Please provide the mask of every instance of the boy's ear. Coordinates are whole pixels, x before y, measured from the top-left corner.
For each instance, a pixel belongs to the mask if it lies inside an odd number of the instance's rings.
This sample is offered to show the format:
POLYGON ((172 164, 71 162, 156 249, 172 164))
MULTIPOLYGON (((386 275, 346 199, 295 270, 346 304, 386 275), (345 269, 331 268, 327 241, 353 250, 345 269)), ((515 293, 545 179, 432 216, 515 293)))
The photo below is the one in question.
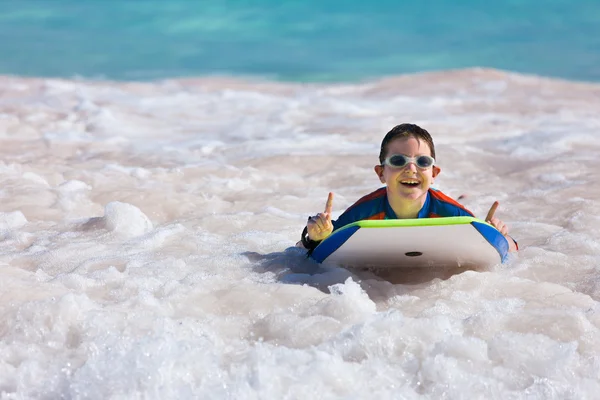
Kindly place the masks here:
POLYGON ((432 169, 432 177, 434 178, 441 172, 441 168, 437 166, 434 165, 432 169))
POLYGON ((385 183, 385 178, 384 180, 383 173, 384 167, 381 165, 376 165, 374 168, 374 170, 378 176, 380 180, 381 183, 385 183))

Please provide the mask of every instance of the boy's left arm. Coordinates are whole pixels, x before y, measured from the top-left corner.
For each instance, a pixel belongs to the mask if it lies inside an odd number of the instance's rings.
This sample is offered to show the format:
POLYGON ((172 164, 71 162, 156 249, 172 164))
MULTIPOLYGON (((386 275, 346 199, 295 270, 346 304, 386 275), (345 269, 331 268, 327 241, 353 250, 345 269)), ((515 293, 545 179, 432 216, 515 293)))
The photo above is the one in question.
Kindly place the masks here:
POLYGON ((501 220, 493 216, 496 210, 499 205, 499 201, 495 201, 491 207, 487 215, 485 220, 492 225, 505 236, 509 245, 509 252, 514 252, 518 251, 518 245, 514 239, 508 234, 508 228, 505 223, 501 220))

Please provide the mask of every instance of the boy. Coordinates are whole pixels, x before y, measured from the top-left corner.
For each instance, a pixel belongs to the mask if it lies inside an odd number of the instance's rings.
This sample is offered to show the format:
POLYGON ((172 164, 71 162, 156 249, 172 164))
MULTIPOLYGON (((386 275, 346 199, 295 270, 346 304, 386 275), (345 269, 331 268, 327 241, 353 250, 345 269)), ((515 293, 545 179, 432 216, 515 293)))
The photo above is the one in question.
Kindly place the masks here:
MULTIPOLYGON (((435 163, 435 150, 432 137, 425 129, 413 124, 400 124, 387 133, 382 142, 379 158, 380 162, 374 169, 380 180, 385 186, 363 197, 351 206, 335 221, 331 220, 333 193, 329 194, 324 212, 309 218, 302 235, 302 243, 307 249, 311 250, 335 230, 350 223, 362 220, 425 218, 463 216, 475 216, 455 200, 430 187, 441 170, 435 163)), ((485 219, 505 236, 509 244, 509 252, 518 250, 516 242, 508 235, 508 227, 499 219, 492 216, 498 202, 496 202, 485 219)))

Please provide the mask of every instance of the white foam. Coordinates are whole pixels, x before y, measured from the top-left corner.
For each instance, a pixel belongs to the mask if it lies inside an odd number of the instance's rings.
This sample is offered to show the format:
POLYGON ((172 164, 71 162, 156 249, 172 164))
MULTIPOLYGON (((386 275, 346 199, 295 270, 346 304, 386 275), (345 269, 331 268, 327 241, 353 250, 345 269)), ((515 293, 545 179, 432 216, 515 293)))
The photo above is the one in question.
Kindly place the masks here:
POLYGON ((594 398, 600 389, 600 275, 599 182, 599 87, 479 69, 400 77, 361 84, 299 85, 214 78, 149 83, 99 82, 6 78, 0 112, 0 271, 2 315, 0 326, 0 389, 4 398, 379 398, 383 399, 594 398), (464 205, 482 216, 496 199, 501 205, 495 214, 506 221, 522 250, 510 262, 487 271, 440 275, 408 270, 399 281, 387 281, 371 272, 319 267, 295 246, 307 217, 323 210, 328 191, 335 191, 334 216, 380 184, 373 171, 382 137, 395 123, 417 122, 433 134, 442 171, 435 185, 451 196, 466 194, 464 205))
POLYGON ((7 230, 11 230, 23 227, 27 222, 27 220, 21 211, 15 211, 14 212, 4 213, 0 213, 0 231, 7 230))
POLYGON ((108 203, 105 207, 104 219, 107 229, 118 234, 128 237, 135 237, 147 233, 153 229, 153 224, 145 214, 137 207, 133 205, 116 201, 108 203))

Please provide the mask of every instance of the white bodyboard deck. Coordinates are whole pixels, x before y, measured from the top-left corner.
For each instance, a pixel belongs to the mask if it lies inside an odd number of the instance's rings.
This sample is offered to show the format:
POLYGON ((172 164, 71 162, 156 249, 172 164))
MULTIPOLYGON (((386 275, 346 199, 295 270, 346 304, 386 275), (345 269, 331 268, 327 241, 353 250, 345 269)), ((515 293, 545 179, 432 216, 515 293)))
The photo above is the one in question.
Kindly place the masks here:
POLYGON ((491 225, 481 220, 471 217, 451 217, 447 218, 436 218, 401 220, 359 221, 339 229, 316 247, 310 256, 315 260, 326 265, 335 265, 347 267, 388 268, 451 268, 455 267, 478 268, 493 266, 502 262, 506 259, 508 251, 508 243, 505 237, 491 225))

